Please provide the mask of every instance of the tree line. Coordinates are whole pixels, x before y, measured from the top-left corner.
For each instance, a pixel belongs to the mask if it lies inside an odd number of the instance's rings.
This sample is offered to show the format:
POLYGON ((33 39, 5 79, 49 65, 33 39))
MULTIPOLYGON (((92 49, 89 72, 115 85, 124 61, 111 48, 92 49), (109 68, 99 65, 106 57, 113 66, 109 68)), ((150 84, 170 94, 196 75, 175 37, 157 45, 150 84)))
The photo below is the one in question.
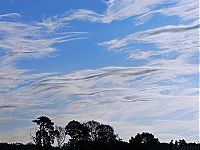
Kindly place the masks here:
POLYGON ((42 116, 32 121, 37 125, 35 132, 31 137, 34 143, 23 144, 17 143, 14 144, 0 143, 0 150, 60 150, 200 150, 200 144, 192 143, 188 143, 183 139, 176 141, 171 140, 171 143, 161 143, 158 138, 155 138, 153 134, 147 132, 139 133, 135 136, 130 137, 128 142, 123 141, 119 136, 119 135, 115 133, 113 127, 109 125, 103 124, 93 120, 83 123, 78 122, 80 121, 73 120, 68 123, 65 127, 58 126, 53 123, 51 119, 45 116, 42 116))

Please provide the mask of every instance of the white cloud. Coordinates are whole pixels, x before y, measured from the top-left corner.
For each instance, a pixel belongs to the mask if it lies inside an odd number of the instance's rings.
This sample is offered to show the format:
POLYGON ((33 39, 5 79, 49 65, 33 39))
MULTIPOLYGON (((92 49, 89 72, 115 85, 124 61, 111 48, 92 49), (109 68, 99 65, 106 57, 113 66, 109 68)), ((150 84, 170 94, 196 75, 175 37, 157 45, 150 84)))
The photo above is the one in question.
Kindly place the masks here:
POLYGON ((12 19, 16 19, 21 17, 22 16, 18 13, 10 13, 6 14, 0 14, 0 19, 4 20, 8 20, 7 19, 9 20, 12 19))
POLYGON ((142 0, 125 0, 127 1, 121 0, 110 0, 106 2, 107 7, 106 11, 102 14, 99 14, 91 10, 86 10, 80 9, 82 10, 74 10, 76 11, 72 12, 72 15, 67 16, 62 20, 86 20, 92 22, 110 23, 115 20, 121 20, 126 19, 130 17, 142 15, 149 12, 153 7, 154 5, 158 4, 164 0, 148 0, 150 1, 142 0))
POLYGON ((97 13, 93 12, 95 11, 81 9, 79 10, 73 11, 73 13, 69 16, 64 19, 68 21, 71 20, 87 20, 93 22, 99 22, 103 16, 104 15, 101 15, 97 13))
POLYGON ((55 33, 50 34, 49 32, 49 28, 41 25, 40 23, 22 23, 18 22, 2 21, 0 19, 0 30, 1 34, 0 49, 5 52, 6 56, 2 57, 9 61, 14 61, 12 60, 27 57, 39 57, 44 56, 56 51, 54 44, 59 43, 65 42, 78 39, 83 39, 85 34, 87 33, 83 32, 65 32, 61 34, 55 33))
POLYGON ((127 1, 121 0, 112 0, 107 2, 108 7, 106 11, 105 15, 102 20, 103 20, 102 22, 106 23, 110 23, 115 20, 121 20, 134 16, 142 15, 150 11, 156 5, 163 1, 161 0, 147 0, 149 1, 143 0, 125 0, 127 1))
POLYGON ((199 1, 193 0, 176 0, 176 4, 172 7, 162 9, 161 12, 163 14, 169 16, 179 16, 183 21, 192 20, 194 21, 195 20, 199 19, 199 1))
MULTIPOLYGON (((39 97, 36 101, 33 94, 31 96, 30 90, 30 86, 36 81, 42 78, 46 78, 55 73, 34 73, 34 71, 26 69, 22 69, 16 66, 16 61, 26 58, 38 58, 49 55, 53 52, 56 52, 57 50, 54 46, 54 44, 66 42, 73 40, 85 38, 85 32, 58 32, 55 30, 53 31, 43 25, 39 22, 23 22, 19 20, 21 16, 16 13, 6 14, 0 15, 0 64, 0 110, 0 118, 2 121, 1 127, 6 127, 9 123, 14 121, 13 118, 15 119, 18 118, 19 120, 24 118, 12 113, 21 113, 21 111, 27 107, 32 108, 40 103, 41 105, 43 99, 39 97), (10 118, 10 122, 4 122, 5 118, 10 118)), ((26 116, 24 113, 22 116, 26 116)), ((28 136, 29 134, 25 135, 28 136)))
MULTIPOLYGON (((4 93, 1 97, 6 99, 5 103, 13 101, 17 107, 9 111, 10 116, 19 119, 33 118, 41 115, 45 115, 49 116, 59 123, 64 126, 69 120, 74 119, 85 121, 93 119, 106 123, 119 125, 125 121, 128 125, 123 127, 128 129, 131 124, 135 132, 145 129, 145 130, 159 133, 155 128, 155 123, 164 124, 164 117, 173 123, 173 128, 180 128, 179 124, 176 125, 177 118, 170 114, 176 113, 178 120, 184 123, 182 127, 190 122, 193 127, 196 127, 195 114, 198 109, 196 104, 198 103, 197 97, 189 95, 195 90, 188 91, 190 89, 182 86, 181 80, 175 80, 175 82, 180 82, 180 84, 174 86, 172 81, 168 80, 169 76, 164 74, 168 72, 174 72, 174 70, 166 69, 166 70, 154 68, 114 67, 108 67, 92 70, 85 70, 63 75, 51 75, 36 79, 30 84, 19 87, 11 92, 7 93, 8 96, 4 93), (172 93, 177 88, 188 90, 187 94, 179 93, 172 93), (171 82, 171 84, 158 84, 161 82, 171 82), (166 89, 170 94, 165 94, 166 89), (145 128, 139 128, 142 124, 145 128), (190 119, 194 119, 192 124, 190 119), (180 111, 184 109, 184 113, 180 111)), ((124 139, 128 139, 130 132, 124 132, 123 134, 119 133, 124 139)), ((174 131, 173 134, 177 137, 186 135, 174 131)), ((162 125, 159 131, 165 131, 169 127, 162 125)), ((1 117, 8 116, 8 113, 4 114, 2 111, 1 117)), ((121 126, 116 127, 116 131, 120 131, 121 126)), ((160 139, 165 140, 161 138, 165 136, 164 132, 160 139)), ((197 129, 193 128, 194 133, 197 129)), ((4 113, 8 110, 4 109, 4 113)), ((29 119, 25 122, 31 121, 29 119)), ((188 129, 192 129, 189 126, 188 129)))
POLYGON ((115 0, 108 0, 110 1, 105 1, 105 3, 107 7, 104 13, 100 14, 95 12, 96 11, 81 9, 72 11, 71 15, 68 13, 65 15, 58 17, 57 15, 56 18, 59 18, 59 22, 62 23, 66 21, 75 20, 82 20, 93 22, 106 23, 110 23, 117 20, 120 21, 131 17, 135 17, 135 25, 138 25, 143 23, 150 19, 153 15, 157 14, 161 14, 167 16, 176 16, 180 18, 183 22, 190 20, 194 20, 193 21, 198 19, 198 1, 194 0, 175 0, 171 1, 167 0, 115 0))
POLYGON ((106 47, 108 50, 116 52, 120 51, 128 54, 129 59, 143 59, 147 60, 146 65, 157 65, 168 68, 171 66, 176 67, 182 66, 186 67, 187 66, 191 68, 197 69, 197 65, 191 63, 192 59, 191 58, 195 57, 196 53, 198 53, 198 34, 199 24, 191 24, 186 26, 181 25, 179 26, 166 26, 148 30, 132 34, 120 39, 115 39, 99 43, 99 45, 106 47), (137 49, 137 46, 131 46, 134 44, 139 44, 137 43, 146 44, 153 44, 155 47, 148 49, 137 49))
POLYGON ((194 23, 185 25, 184 21, 193 20, 197 18, 196 14, 190 15, 196 12, 196 5, 192 5, 194 1, 168 1, 160 0, 138 1, 128 0, 124 1, 120 0, 112 0, 107 2, 107 9, 103 14, 99 14, 93 11, 80 9, 63 16, 56 16, 45 19, 42 22, 26 23, 14 20, 20 18, 20 14, 15 13, 0 15, 0 58, 2 61, 0 63, 0 108, 0 120, 4 121, 8 119, 7 125, 13 124, 13 121, 22 120, 26 123, 11 133, 1 134, 1 141, 21 141, 29 139, 29 134, 20 132, 25 128, 30 128, 31 124, 30 119, 43 115, 49 116, 58 123, 64 124, 73 119, 84 121, 95 119, 108 124, 114 125, 119 134, 125 139, 129 137, 145 130, 160 135, 161 140, 169 141, 169 134, 176 138, 184 137, 189 140, 196 140, 198 129, 197 123, 198 97, 196 94, 199 89, 194 84, 194 75, 198 74, 198 68, 196 64, 191 63, 191 59, 197 51, 198 45, 198 25, 194 23), (100 43, 101 46, 105 46, 108 50, 116 52, 120 51, 124 51, 130 59, 148 59, 144 66, 140 67, 108 67, 96 69, 81 70, 76 72, 68 73, 61 75, 57 73, 42 73, 34 74, 28 70, 24 70, 15 66, 15 62, 19 59, 33 57, 37 58, 49 55, 57 51, 53 44, 84 38, 85 33, 79 32, 72 32, 58 33, 59 29, 68 26, 69 20, 87 20, 91 22, 111 23, 116 20, 122 20, 131 17, 135 17, 141 22, 149 19, 154 13, 158 13, 168 16, 179 16, 183 21, 184 25, 173 26, 171 25, 134 33, 123 38, 118 38, 100 43), (134 43, 149 44, 154 44, 154 49, 145 49, 134 47, 134 43), (168 4, 168 8, 158 7, 161 4, 168 4), (183 129, 191 132, 189 133, 182 133, 183 129), (16 133, 17 137, 11 136, 16 133), (133 129, 133 133, 129 132, 133 129))
MULTIPOLYGON (((106 46, 109 49, 118 49, 122 47, 126 46, 131 43, 135 41, 138 41, 150 43, 161 43, 161 40, 165 41, 162 43, 166 42, 166 39, 164 38, 167 38, 167 41, 172 36, 176 36, 181 35, 187 37, 185 34, 189 34, 186 32, 189 31, 197 31, 199 27, 198 23, 194 25, 192 24, 188 26, 179 25, 181 26, 166 26, 153 29, 151 29, 137 33, 132 34, 120 39, 115 39, 113 40, 100 43, 100 45, 106 46), (162 36, 163 38, 164 39, 159 39, 158 36, 162 36), (181 34, 178 34, 179 33, 181 34), (176 35, 177 34, 179 35, 176 35)), ((180 43, 179 40, 186 40, 185 38, 181 38, 179 39, 172 39, 168 42, 174 41, 172 42, 177 41, 180 43)), ((171 42, 169 46, 173 45, 171 44, 171 42)), ((193 38, 195 39, 196 36, 193 38)), ((193 32, 193 35, 195 35, 193 32)), ((197 42, 193 43, 196 44, 196 43, 197 42)), ((191 40, 193 40, 192 38, 191 40)), ((177 47, 178 49, 178 46, 177 47)))

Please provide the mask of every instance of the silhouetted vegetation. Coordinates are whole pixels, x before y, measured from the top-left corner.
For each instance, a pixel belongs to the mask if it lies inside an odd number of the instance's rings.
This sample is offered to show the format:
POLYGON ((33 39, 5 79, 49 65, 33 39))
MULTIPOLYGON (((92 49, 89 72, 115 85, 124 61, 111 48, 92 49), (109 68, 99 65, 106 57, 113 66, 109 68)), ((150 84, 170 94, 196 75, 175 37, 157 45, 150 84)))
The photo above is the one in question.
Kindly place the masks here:
POLYGON ((35 136, 32 137, 35 143, 38 148, 39 149, 43 147, 47 148, 51 147, 51 146, 54 142, 55 137, 56 133, 54 129, 54 123, 47 117, 44 116, 40 117, 35 120, 32 121, 37 124, 39 126, 37 132, 36 130, 35 136))
POLYGON ((183 139, 176 141, 171 140, 171 143, 160 143, 158 138, 155 138, 153 134, 145 132, 139 133, 135 136, 130 138, 128 142, 122 141, 117 134, 116 135, 112 126, 108 125, 102 124, 96 121, 89 121, 85 123, 81 123, 78 121, 72 120, 64 127, 59 126, 55 126, 53 122, 48 117, 42 116, 32 121, 38 125, 38 127, 35 131, 34 135, 30 137, 32 137, 34 143, 23 144, 19 143, 10 144, 6 143, 0 143, 0 150, 200 150, 200 144, 192 143, 188 143, 183 139), (69 137, 67 141, 65 141, 67 135, 69 137), (55 140, 58 143, 54 143, 55 140))

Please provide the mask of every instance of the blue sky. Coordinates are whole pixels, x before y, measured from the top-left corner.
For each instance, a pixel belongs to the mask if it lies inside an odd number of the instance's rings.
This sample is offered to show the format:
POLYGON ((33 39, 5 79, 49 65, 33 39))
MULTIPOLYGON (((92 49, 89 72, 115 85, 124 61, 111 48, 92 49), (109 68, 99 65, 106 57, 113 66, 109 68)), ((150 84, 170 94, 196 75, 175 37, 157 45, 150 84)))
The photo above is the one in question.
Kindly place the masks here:
POLYGON ((198 32, 199 26, 198 1, 192 0, 112 0, 105 1, 101 0, 67 0, 36 1, 2 0, 0 4, 0 109, 0 141, 15 142, 30 142, 30 133, 35 130, 31 120, 41 115, 47 115, 58 124, 64 126, 69 120, 76 119, 82 121, 95 120, 112 125, 123 140, 127 140, 136 133, 145 131, 154 133, 160 140, 167 142, 171 140, 184 138, 188 141, 197 141, 199 137, 198 113, 199 109, 199 57, 198 32))

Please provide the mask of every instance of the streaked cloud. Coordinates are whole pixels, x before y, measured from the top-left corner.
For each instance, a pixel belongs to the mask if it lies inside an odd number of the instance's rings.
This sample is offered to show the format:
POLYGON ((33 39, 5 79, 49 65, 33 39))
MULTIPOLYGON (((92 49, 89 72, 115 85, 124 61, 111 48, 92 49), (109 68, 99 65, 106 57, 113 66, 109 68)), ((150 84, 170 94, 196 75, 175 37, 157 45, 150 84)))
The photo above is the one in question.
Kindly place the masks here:
POLYGON ((17 106, 9 105, 0 105, 0 109, 2 109, 13 108, 17 106))
POLYGON ((21 17, 22 16, 18 13, 9 13, 7 14, 2 14, 0 15, 0 19, 7 20, 16 19, 21 17))
POLYGON ((148 131, 159 135, 161 140, 169 141, 169 138, 184 138, 187 140, 196 140, 198 137, 198 99, 199 87, 197 79, 198 69, 197 55, 199 46, 198 37, 199 24, 197 22, 198 17, 197 12, 198 8, 197 1, 191 0, 177 0, 173 1, 159 0, 111 0, 103 2, 106 4, 106 11, 100 14, 92 10, 79 9, 69 12, 63 15, 57 15, 35 22, 24 22, 20 20, 24 17, 17 13, 4 14, 0 15, 0 93, 0 121, 7 125, 11 125, 14 121, 21 126, 7 133, 0 131, 1 135, 0 140, 5 141, 29 140, 29 129, 33 127, 30 118, 35 118, 41 115, 46 115, 53 119, 56 123, 64 126, 69 120, 76 119, 81 121, 96 120, 113 125, 122 137, 126 140, 137 132, 148 131), (61 72, 35 73, 31 70, 17 67, 17 60, 35 58, 54 56, 58 51, 55 45, 61 43, 86 38, 87 32, 64 31, 70 25, 70 21, 77 20, 111 24, 114 21, 120 21, 132 17, 134 25, 140 25, 146 23, 150 18, 156 14, 160 14, 166 17, 177 16, 180 20, 177 24, 161 26, 147 29, 131 33, 124 37, 113 37, 113 39, 97 43, 106 50, 119 54, 125 54, 129 60, 145 61, 138 67, 121 67, 109 66, 101 68, 91 69, 85 69, 77 71, 65 73, 61 72), (140 45, 151 45, 146 49, 140 45), (16 137, 9 135, 16 133, 16 137), (184 130, 189 132, 180 132, 184 130), (23 131, 25 127, 27 131, 23 131))
MULTIPOLYGON (((150 43, 154 43, 155 40, 157 43, 160 42, 158 38, 153 40, 153 37, 158 36, 163 36, 163 38, 167 38, 167 37, 163 35, 167 34, 173 37, 176 33, 187 34, 185 32, 193 30, 198 30, 199 26, 198 24, 194 24, 196 25, 184 26, 166 26, 153 29, 150 29, 146 31, 141 31, 143 32, 136 33, 129 35, 124 38, 120 39, 116 39, 109 41, 101 43, 99 44, 105 46, 109 49, 118 49, 128 45, 135 41, 138 41, 150 43)), ((173 40, 175 41, 179 39, 172 39, 170 42, 173 40)), ((163 41, 163 43, 165 42, 167 41, 163 41)), ((168 45, 171 46, 172 44, 168 45)), ((185 40, 184 38, 183 40, 185 40)))
MULTIPOLYGON (((84 70, 62 75, 51 75, 33 81, 33 83, 19 87, 11 92, 7 93, 8 97, 4 92, 3 98, 7 98, 6 103, 13 101, 18 107, 10 112, 10 115, 17 119, 16 120, 24 119, 30 122, 29 117, 34 118, 40 115, 45 115, 50 116, 59 124, 63 125, 72 119, 77 119, 81 121, 85 121, 93 119, 115 125, 116 124, 127 123, 127 130, 130 123, 133 124, 134 132, 138 132, 143 129, 154 129, 155 122, 164 123, 166 119, 173 122, 172 114, 176 113, 178 120, 183 121, 187 124, 192 121, 194 126, 195 126, 197 119, 195 115, 198 110, 197 105, 197 97, 190 95, 194 92, 193 88, 190 92, 189 88, 183 88, 181 80, 176 80, 173 82, 180 82, 179 86, 173 84, 168 75, 163 75, 168 72, 176 72, 173 70, 166 70, 155 68, 111 67, 92 70, 84 70), (176 93, 176 88, 179 92, 180 89, 188 90, 187 94, 183 93, 176 93), (171 84, 162 84, 159 82, 171 82, 171 84), (141 124, 145 127, 141 129, 141 124), (182 110, 184 110, 184 117, 183 115, 182 110), (19 111, 23 108, 23 112, 19 111), (191 115, 187 120, 187 116, 191 115), (160 76, 164 76, 161 79, 160 76)), ((128 140, 129 134, 123 134, 122 137, 128 140)), ((193 127, 193 133, 198 129, 194 128, 193 127)), ((176 123, 174 122, 173 127, 176 128, 176 123)), ((178 133, 180 137, 185 135, 178 133)), ((7 116, 7 114, 1 114, 2 116, 7 116)), ((167 137, 164 133, 161 136, 167 137)), ((165 130, 165 126, 160 130, 165 130)), ((188 140, 192 140, 194 138, 188 138, 188 140)), ((119 131, 121 127, 116 129, 119 131)), ((154 130, 155 133, 159 132, 154 130)))
POLYGON ((157 14, 160 14, 166 16, 175 16, 179 18, 184 22, 189 20, 193 20, 193 21, 198 19, 198 1, 192 0, 175 0, 171 1, 167 0, 147 0, 149 1, 143 0, 107 0, 109 1, 104 1, 107 7, 105 11, 101 14, 96 12, 92 10, 83 9, 75 10, 71 12, 66 13, 66 15, 58 16, 53 16, 58 19, 61 25, 64 22, 74 20, 78 20, 103 23, 110 23, 114 21, 118 21, 134 17, 133 21, 135 25, 143 24, 143 23, 147 21, 153 16, 157 14))
POLYGON ((3 58, 7 61, 13 61, 13 59, 15 59, 27 57, 41 57, 46 55, 50 55, 52 53, 56 51, 56 49, 53 45, 57 43, 61 43, 66 42, 73 40, 79 39, 83 39, 86 33, 84 32, 65 32, 61 34, 55 32, 51 34, 48 27, 45 26, 40 23, 24 23, 17 21, 5 21, 4 19, 0 19, 0 30, 1 36, 0 47, 2 51, 3 51, 5 56, 3 58))
POLYGON ((192 24, 185 26, 181 25, 175 26, 165 26, 136 33, 132 34, 120 39, 115 39, 108 41, 103 42, 98 45, 104 46, 111 51, 118 52, 122 52, 128 55, 128 59, 135 59, 146 60, 146 65, 159 65, 160 67, 167 68, 175 67, 180 69, 184 72, 183 67, 187 67, 194 71, 197 73, 198 68, 197 61, 195 63, 192 58, 196 58, 198 51, 198 34, 199 24, 192 24), (136 46, 139 43, 146 45, 153 44, 153 47, 149 49, 142 49, 136 46))

